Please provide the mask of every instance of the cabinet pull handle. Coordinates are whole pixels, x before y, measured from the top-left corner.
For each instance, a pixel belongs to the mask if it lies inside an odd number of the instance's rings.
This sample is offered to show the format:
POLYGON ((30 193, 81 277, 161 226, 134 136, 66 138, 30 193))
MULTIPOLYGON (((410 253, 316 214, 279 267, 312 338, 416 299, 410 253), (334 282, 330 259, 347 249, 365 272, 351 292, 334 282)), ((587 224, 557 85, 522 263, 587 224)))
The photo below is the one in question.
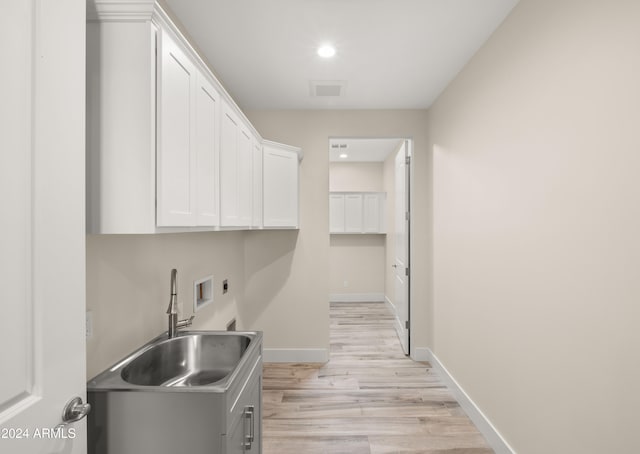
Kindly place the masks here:
POLYGON ((244 437, 243 444, 242 445, 245 450, 250 450, 254 441, 255 427, 255 418, 254 416, 255 412, 255 408, 252 404, 244 408, 243 416, 245 417, 244 423, 248 422, 249 428, 247 432, 246 428, 246 424, 245 424, 244 437))

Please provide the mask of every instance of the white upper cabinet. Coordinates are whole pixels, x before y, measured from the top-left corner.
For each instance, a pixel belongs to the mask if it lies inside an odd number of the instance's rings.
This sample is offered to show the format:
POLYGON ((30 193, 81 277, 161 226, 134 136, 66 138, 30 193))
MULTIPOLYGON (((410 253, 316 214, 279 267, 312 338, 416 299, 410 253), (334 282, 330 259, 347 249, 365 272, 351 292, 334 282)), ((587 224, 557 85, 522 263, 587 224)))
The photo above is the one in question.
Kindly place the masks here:
POLYGON ((223 101, 223 114, 221 136, 220 163, 221 169, 221 196, 220 200, 221 214, 221 226, 230 227, 250 227, 252 223, 252 208, 253 186, 252 164, 253 142, 251 133, 244 123, 240 120, 233 110, 227 103, 223 101))
POLYGON ((265 228, 298 228, 298 211, 299 159, 301 149, 266 141, 263 144, 263 216, 265 228))
POLYGON ((372 192, 333 192, 329 194, 330 216, 330 233, 349 233, 354 234, 377 233, 385 233, 384 222, 384 214, 386 195, 385 193, 372 192))
POLYGON ((167 32, 163 30, 160 41, 161 53, 160 70, 158 74, 158 109, 157 113, 158 129, 157 154, 157 226, 196 226, 196 164, 194 144, 195 121, 194 103, 197 73, 194 65, 167 32))
POLYGON ((150 0, 130 3, 119 0, 89 0, 87 18, 87 232, 92 233, 156 233, 231 228, 298 227, 298 149, 272 143, 269 153, 262 152, 264 142, 201 58, 158 3, 150 0))
POLYGON ((161 49, 158 76, 158 96, 157 123, 158 127, 157 154, 157 227, 204 226, 210 227, 219 225, 218 190, 219 159, 218 154, 219 133, 218 118, 220 95, 206 75, 201 72, 169 32, 162 30, 159 44, 161 49))
POLYGON ((219 116, 220 106, 220 95, 205 75, 200 75, 197 86, 195 103, 196 107, 196 119, 194 149, 195 149, 197 226, 218 226, 220 221, 219 200, 219 152, 220 130, 219 116))
POLYGON ((92 233, 152 233, 156 231, 156 37, 155 27, 145 23, 119 23, 109 16, 100 15, 87 22, 87 127, 87 232, 92 233))

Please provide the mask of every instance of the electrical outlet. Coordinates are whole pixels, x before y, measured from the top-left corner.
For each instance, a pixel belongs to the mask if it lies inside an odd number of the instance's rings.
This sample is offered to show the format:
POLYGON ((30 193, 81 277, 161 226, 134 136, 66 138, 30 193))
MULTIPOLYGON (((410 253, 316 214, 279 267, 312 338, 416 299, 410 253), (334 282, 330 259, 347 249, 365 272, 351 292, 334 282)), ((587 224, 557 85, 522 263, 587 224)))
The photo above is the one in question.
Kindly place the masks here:
POLYGON ((86 320, 85 324, 86 330, 86 339, 91 339, 93 335, 93 316, 91 311, 87 311, 86 314, 86 320))
POLYGON ((228 279, 224 279, 223 282, 223 292, 221 293, 225 294, 229 291, 228 279))
POLYGON ((343 285, 343 287, 347 288, 349 285, 349 284, 348 280, 344 280, 343 285))

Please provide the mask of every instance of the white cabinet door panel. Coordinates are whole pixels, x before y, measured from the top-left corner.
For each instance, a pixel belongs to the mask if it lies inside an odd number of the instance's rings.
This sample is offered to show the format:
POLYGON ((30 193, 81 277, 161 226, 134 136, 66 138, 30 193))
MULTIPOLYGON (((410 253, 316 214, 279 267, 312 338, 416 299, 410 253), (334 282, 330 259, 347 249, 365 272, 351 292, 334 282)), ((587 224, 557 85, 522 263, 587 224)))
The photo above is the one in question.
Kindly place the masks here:
POLYGON ((363 219, 363 232, 368 233, 379 233, 381 230, 380 226, 381 222, 380 203, 380 194, 364 194, 363 204, 364 202, 363 219))
POLYGON ((251 226, 252 222, 253 174, 252 176, 253 144, 252 137, 244 126, 241 126, 238 137, 237 159, 238 163, 237 190, 238 194, 239 214, 238 226, 247 227, 251 226))
POLYGON ((281 150, 274 147, 265 145, 263 155, 263 195, 264 227, 298 227, 298 155, 295 151, 281 150))
POLYGON ((345 199, 344 194, 330 194, 329 204, 330 214, 330 233, 344 233, 345 229, 345 199))
POLYGON ((175 43, 167 32, 163 32, 161 42, 162 52, 159 91, 159 136, 157 156, 157 194, 158 198, 157 219, 158 226, 191 226, 196 224, 195 199, 195 163, 191 151, 192 128, 194 127, 192 105, 193 86, 195 85, 196 69, 186 55, 175 43))
POLYGON ((219 127, 218 123, 219 95, 213 86, 204 76, 199 75, 196 93, 196 124, 195 139, 196 177, 197 226, 215 226, 219 224, 218 176, 219 162, 218 149, 219 127))
POLYGON ((362 194, 345 194, 345 232, 350 233, 362 233, 363 217, 363 213, 362 194))
POLYGON ((248 129, 238 118, 229 105, 223 102, 220 157, 220 208, 221 216, 220 225, 230 227, 251 227, 253 211, 252 203, 253 193, 253 177, 252 173, 253 149, 253 138, 248 129))
POLYGON ((253 145, 252 167, 253 179, 253 198, 252 223, 252 227, 257 228, 261 228, 263 225, 263 155, 262 146, 258 139, 254 138, 253 145))
POLYGON ((228 109, 224 109, 222 117, 221 134, 220 161, 220 184, 221 196, 220 200, 221 220, 221 226, 233 226, 238 224, 239 213, 238 208, 237 178, 238 172, 237 152, 238 142, 238 132, 239 126, 238 121, 235 117, 228 109))

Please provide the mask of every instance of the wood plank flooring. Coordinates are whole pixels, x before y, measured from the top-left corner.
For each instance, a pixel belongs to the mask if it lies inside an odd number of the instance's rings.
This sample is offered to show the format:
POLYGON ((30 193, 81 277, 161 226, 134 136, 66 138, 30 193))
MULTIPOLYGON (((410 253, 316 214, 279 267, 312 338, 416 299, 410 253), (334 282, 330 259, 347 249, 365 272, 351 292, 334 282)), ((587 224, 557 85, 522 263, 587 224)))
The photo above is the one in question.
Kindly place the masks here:
POLYGON ((333 303, 330 310, 331 348, 330 362, 322 364, 265 363, 263 387, 263 454, 341 454, 423 453, 428 454, 492 454, 492 450, 427 363, 414 362, 403 354, 393 327, 393 318, 383 303, 333 303))

